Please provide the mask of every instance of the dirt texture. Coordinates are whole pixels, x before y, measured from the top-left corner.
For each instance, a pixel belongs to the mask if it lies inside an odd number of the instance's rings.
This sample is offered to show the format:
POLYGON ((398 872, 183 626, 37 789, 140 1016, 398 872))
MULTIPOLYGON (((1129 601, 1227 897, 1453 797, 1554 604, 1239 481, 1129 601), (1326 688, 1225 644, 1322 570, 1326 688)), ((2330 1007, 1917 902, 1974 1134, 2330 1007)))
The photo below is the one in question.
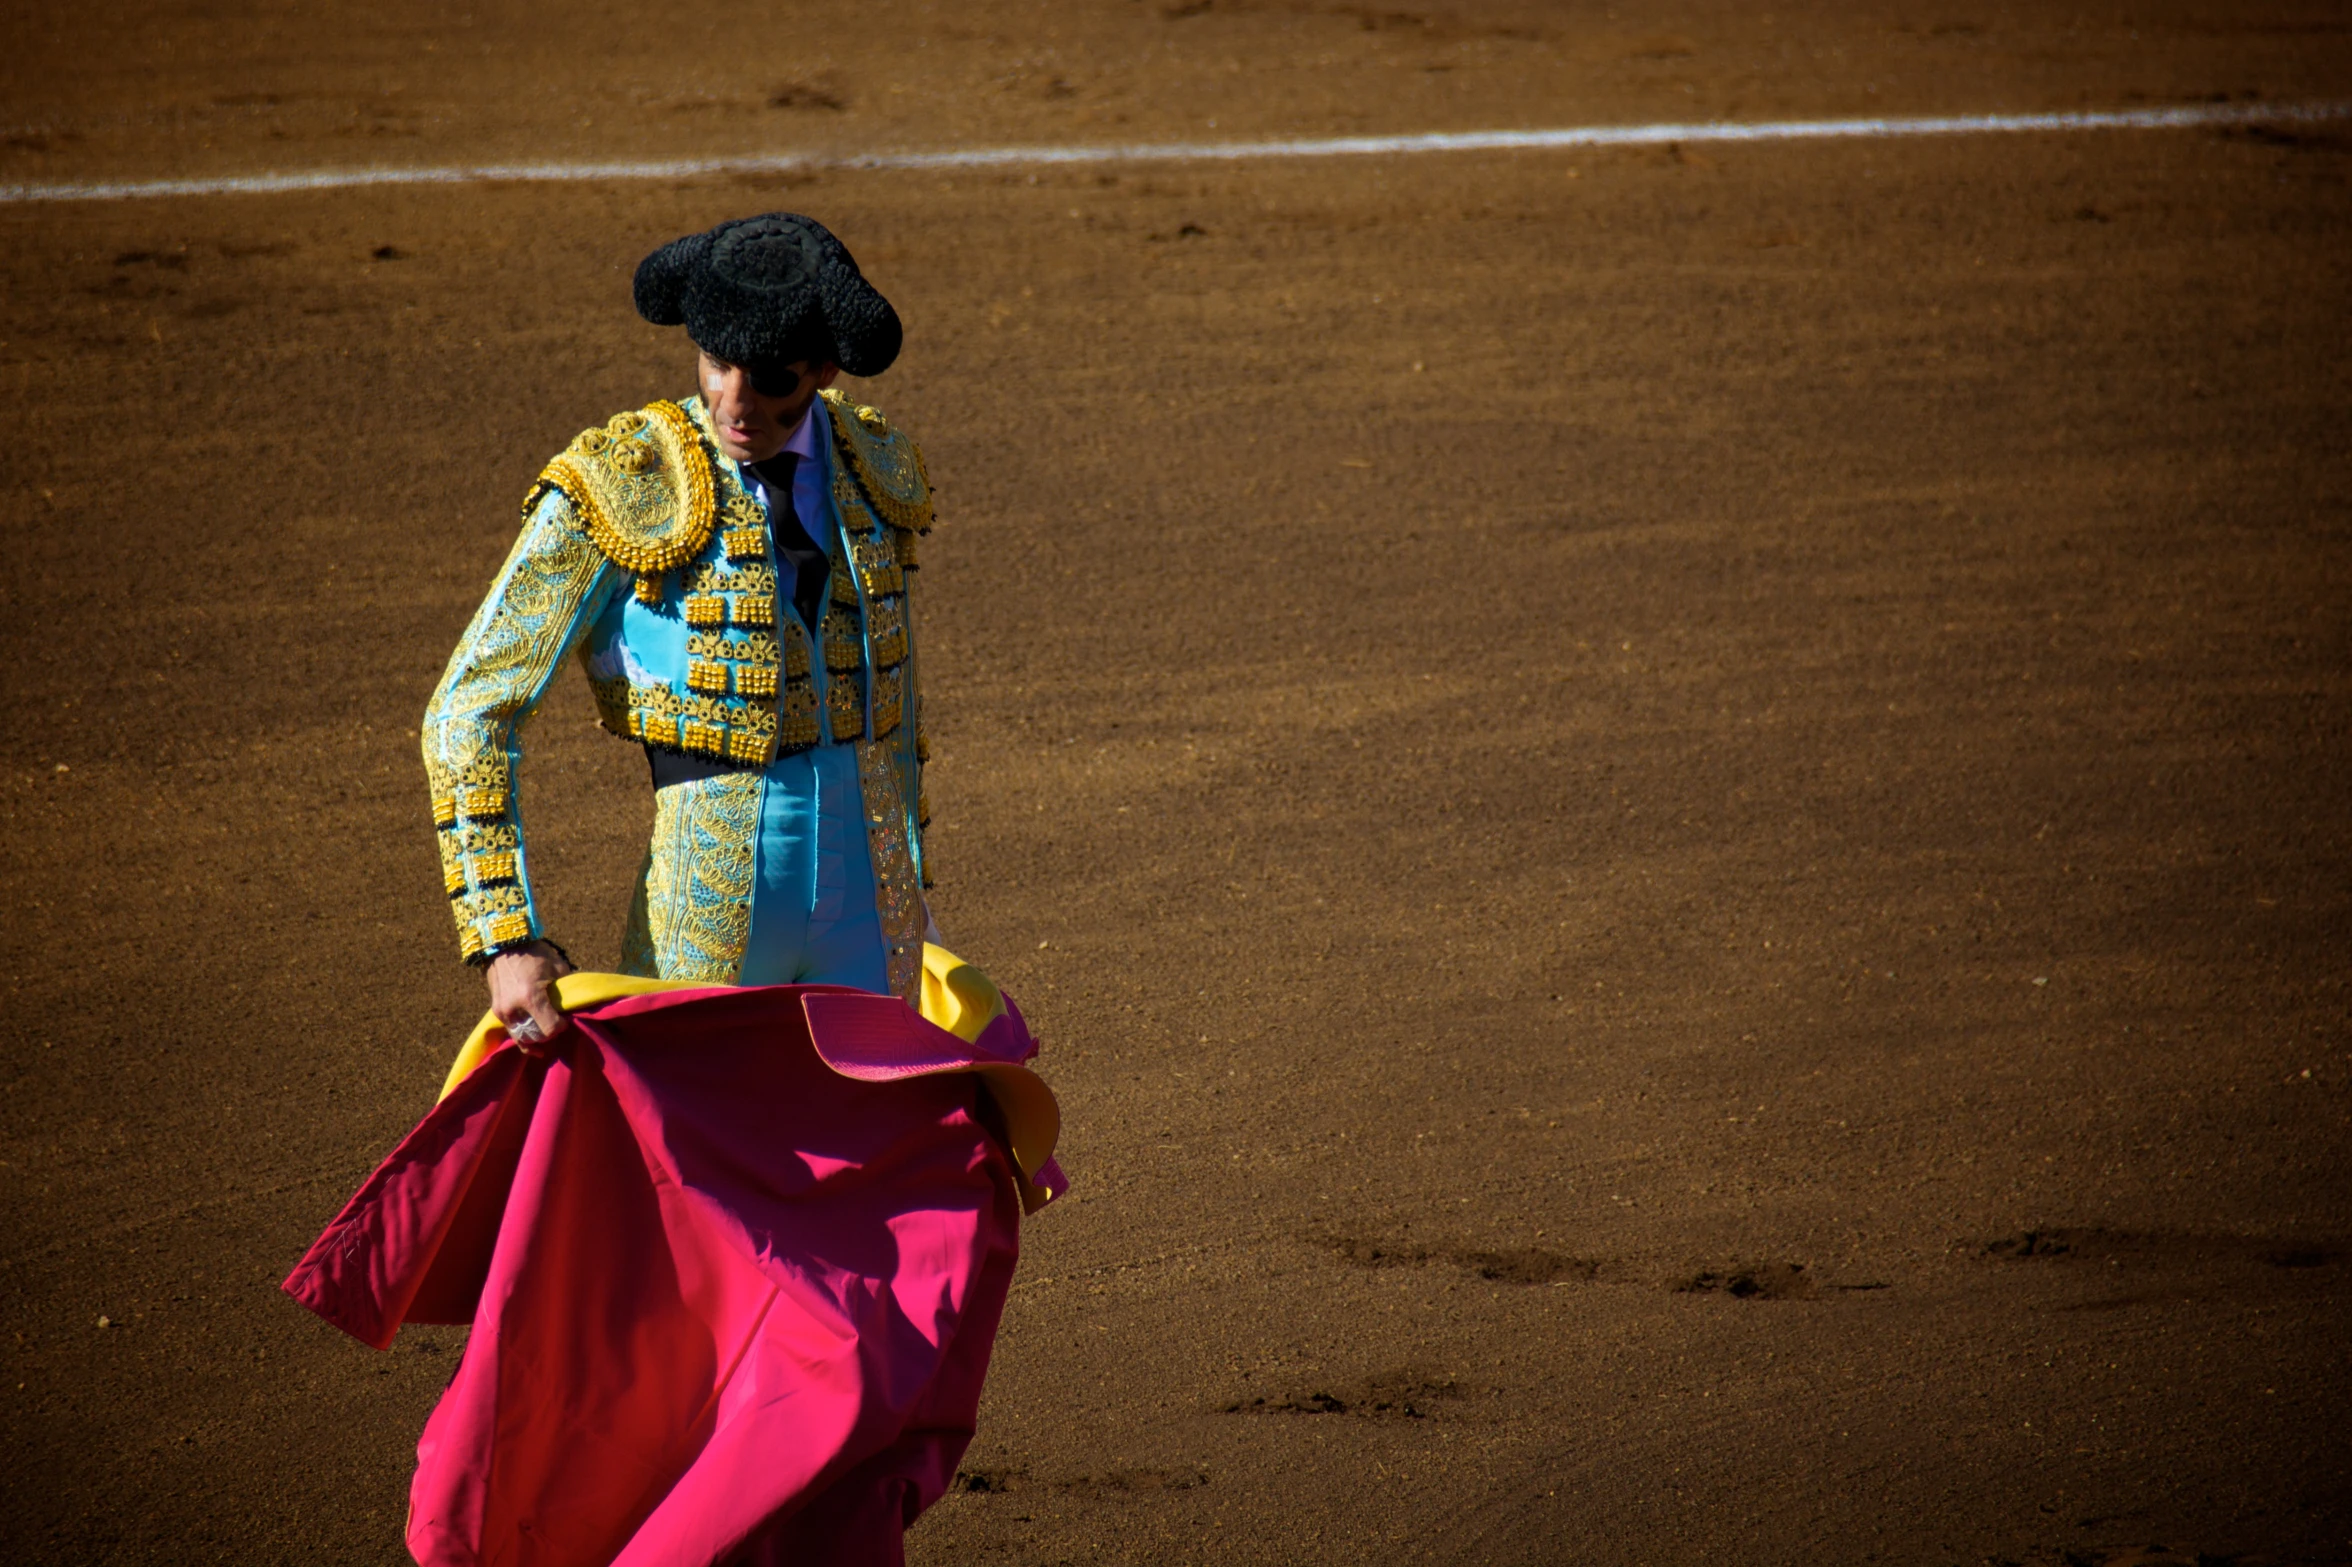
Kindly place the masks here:
MULTIPOLYGON (((1073 1196, 1032 1223, 966 1473, 908 1540, 918 1564, 2352 1561, 2352 1025, 2352 330, 2352 120, 2239 129, 1293 162, 535 184, 0 207, 0 365, 12 442, 0 479, 7 1016, 0 1024, 0 1556, 13 1563, 394 1563, 415 1437, 464 1335, 425 1329, 374 1355, 297 1310, 275 1285, 358 1180, 422 1112, 483 997, 444 912, 414 729, 540 464, 585 424, 690 385, 683 343, 630 313, 629 269, 674 234, 779 205, 832 224, 907 320, 905 358, 860 391, 924 439, 943 504, 921 583, 943 928, 1023 1000, 1065 1108, 1073 1196)), ((49 9, 21 21, 0 71, 0 183, 408 164, 1853 114, 2352 98, 2352 25, 2337 4, 1633 6, 877 3, 724 11, 281 3, 49 9)), ((587 966, 609 967, 651 810, 643 760, 600 732, 569 670, 532 731, 525 795, 550 927, 587 966)))

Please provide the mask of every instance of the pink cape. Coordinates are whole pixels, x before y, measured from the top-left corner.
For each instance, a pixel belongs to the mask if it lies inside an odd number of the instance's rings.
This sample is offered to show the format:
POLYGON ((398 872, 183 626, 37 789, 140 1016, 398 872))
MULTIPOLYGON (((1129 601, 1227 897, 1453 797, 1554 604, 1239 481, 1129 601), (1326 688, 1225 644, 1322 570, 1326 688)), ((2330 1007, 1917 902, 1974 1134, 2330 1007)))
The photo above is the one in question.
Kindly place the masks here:
POLYGON ((402 1322, 473 1322, 461 1365, 421 1436, 407 1542, 424 1567, 705 1567, 713 1562, 899 1562, 902 1528, 943 1493, 971 1436, 983 1378, 1017 1255, 1022 1206, 1064 1186, 1050 1159, 1025 1179, 979 1071, 1002 1074, 1036 1052, 1014 1009, 968 1044, 891 999, 815 986, 641 994, 576 1013, 552 1060, 500 1047, 451 1090, 364 1184, 283 1285, 327 1321, 382 1349, 402 1322))

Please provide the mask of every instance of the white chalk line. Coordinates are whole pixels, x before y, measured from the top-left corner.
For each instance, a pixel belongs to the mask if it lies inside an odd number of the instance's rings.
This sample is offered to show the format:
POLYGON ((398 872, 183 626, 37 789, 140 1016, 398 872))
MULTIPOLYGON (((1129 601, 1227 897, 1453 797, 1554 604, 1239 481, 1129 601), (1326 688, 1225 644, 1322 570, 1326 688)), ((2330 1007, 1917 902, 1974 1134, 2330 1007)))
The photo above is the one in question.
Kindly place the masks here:
POLYGON ((1242 141, 974 148, 924 152, 845 154, 802 152, 668 160, 563 163, 557 162, 328 170, 193 179, 0 185, 0 203, 118 200, 241 194, 276 194, 384 186, 669 180, 715 175, 823 170, 956 170, 1143 162, 1201 162, 1653 146, 1669 144, 1745 143, 2197 128, 2324 121, 2352 116, 2352 102, 2294 105, 2207 105, 2135 110, 1736 122, 1704 122, 1242 141))

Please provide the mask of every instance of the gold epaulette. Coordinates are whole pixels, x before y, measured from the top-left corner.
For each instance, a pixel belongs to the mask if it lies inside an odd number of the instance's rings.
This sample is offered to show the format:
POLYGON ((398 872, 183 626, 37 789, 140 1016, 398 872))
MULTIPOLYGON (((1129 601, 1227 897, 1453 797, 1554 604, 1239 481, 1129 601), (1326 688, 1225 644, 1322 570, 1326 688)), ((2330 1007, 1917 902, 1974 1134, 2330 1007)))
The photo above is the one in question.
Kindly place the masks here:
POLYGON ((881 520, 903 532, 928 533, 935 522, 932 495, 921 452, 907 432, 893 428, 881 411, 869 405, 852 405, 836 390, 828 389, 822 394, 828 402, 837 455, 859 483, 881 520))
POLYGON ((708 544, 717 521, 711 464, 693 420, 677 404, 664 400, 616 416, 605 425, 584 430, 543 472, 533 496, 558 487, 571 499, 593 543, 616 565, 648 583, 695 560, 708 544))

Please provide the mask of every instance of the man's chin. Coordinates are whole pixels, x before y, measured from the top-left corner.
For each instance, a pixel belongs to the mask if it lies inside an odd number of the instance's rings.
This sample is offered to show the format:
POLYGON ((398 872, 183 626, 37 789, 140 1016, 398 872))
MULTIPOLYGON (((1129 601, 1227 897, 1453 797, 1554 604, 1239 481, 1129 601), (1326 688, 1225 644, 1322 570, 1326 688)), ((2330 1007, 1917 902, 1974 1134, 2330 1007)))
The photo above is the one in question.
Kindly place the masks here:
POLYGON ((780 438, 763 443, 748 442, 720 430, 716 435, 716 443, 723 454, 740 465, 751 465, 766 461, 782 448, 783 442, 780 438))

